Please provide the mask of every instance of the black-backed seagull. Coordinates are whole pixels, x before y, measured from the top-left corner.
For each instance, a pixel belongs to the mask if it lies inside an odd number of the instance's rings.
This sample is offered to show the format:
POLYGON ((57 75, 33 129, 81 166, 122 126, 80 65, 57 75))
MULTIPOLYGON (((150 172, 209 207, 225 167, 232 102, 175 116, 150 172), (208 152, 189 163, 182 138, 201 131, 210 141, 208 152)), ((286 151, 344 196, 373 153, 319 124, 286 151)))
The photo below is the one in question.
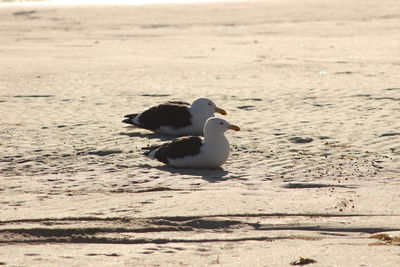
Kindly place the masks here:
POLYGON ((203 128, 205 123, 208 118, 213 117, 216 112, 226 116, 226 111, 217 107, 215 103, 209 99, 205 98, 197 98, 191 105, 187 103, 178 101, 172 101, 152 107, 138 114, 131 114, 124 116, 128 119, 123 120, 123 122, 158 133, 177 136, 190 135, 203 135, 203 128))
POLYGON ((198 168, 215 168, 220 166, 225 163, 228 158, 230 152, 229 143, 224 134, 226 130, 231 129, 237 131, 241 130, 238 126, 230 124, 226 120, 219 118, 209 118, 206 122, 204 128, 204 138, 196 136, 185 137, 179 138, 173 141, 165 143, 161 145, 143 148, 145 150, 149 150, 143 154, 153 159, 156 159, 164 163, 175 167, 198 168))

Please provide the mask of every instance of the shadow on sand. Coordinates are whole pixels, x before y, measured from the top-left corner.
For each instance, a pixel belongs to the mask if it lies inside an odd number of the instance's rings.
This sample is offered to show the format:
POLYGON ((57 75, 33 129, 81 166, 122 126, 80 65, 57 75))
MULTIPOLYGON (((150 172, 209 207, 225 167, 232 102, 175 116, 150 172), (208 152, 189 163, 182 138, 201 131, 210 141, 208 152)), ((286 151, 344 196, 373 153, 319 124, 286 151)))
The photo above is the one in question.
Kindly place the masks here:
POLYGON ((229 179, 225 177, 229 172, 220 167, 219 168, 211 169, 201 169, 183 168, 179 168, 168 166, 156 166, 158 167, 153 167, 160 170, 169 172, 173 174, 180 175, 187 175, 200 176, 202 179, 207 181, 211 183, 219 182, 228 180, 229 179))
POLYGON ((174 136, 168 136, 160 134, 152 133, 131 132, 130 132, 120 132, 119 135, 122 135, 130 137, 136 137, 150 139, 158 139, 161 141, 170 141, 175 139, 176 138, 178 137, 174 136))

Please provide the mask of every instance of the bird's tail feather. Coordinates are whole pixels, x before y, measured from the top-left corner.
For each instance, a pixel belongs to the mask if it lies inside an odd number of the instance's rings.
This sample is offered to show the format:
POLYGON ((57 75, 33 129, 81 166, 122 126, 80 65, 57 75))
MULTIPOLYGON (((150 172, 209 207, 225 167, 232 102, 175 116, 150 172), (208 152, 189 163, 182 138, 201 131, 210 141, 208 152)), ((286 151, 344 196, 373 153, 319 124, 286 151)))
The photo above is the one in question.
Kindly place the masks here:
POLYGON ((134 124, 133 119, 139 114, 130 114, 123 116, 128 119, 125 119, 121 122, 125 123, 135 125, 135 122, 134 124))
POLYGON ((143 147, 142 150, 147 150, 142 154, 144 155, 151 158, 155 158, 155 154, 156 152, 159 147, 159 145, 152 145, 154 146, 143 147))
POLYGON ((129 114, 124 116, 126 118, 132 119, 134 118, 139 114, 129 114))

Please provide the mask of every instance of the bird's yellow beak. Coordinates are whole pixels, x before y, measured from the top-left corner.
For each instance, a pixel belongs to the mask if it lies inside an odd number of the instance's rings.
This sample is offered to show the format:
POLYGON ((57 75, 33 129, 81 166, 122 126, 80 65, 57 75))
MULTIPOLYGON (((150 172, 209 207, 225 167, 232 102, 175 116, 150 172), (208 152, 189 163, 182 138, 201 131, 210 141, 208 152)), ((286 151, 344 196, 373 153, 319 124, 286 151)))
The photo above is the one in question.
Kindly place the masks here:
POLYGON ((235 130, 236 131, 240 131, 241 130, 238 126, 230 124, 228 127, 228 129, 235 130))
POLYGON ((223 115, 227 115, 227 112, 224 110, 219 108, 215 108, 214 112, 215 111, 217 113, 219 113, 223 115))

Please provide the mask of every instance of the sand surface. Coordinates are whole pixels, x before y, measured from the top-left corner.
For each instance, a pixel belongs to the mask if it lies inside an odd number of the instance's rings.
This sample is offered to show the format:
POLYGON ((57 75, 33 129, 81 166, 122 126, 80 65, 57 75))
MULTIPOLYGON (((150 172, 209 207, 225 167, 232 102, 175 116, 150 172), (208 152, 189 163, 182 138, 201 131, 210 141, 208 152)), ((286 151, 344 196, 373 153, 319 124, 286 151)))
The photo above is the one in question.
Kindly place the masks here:
POLYGON ((0 265, 9 266, 286 266, 303 256, 317 262, 306 266, 400 266, 400 181, 400 7, 397 0, 297 0, 270 0, 242 3, 224 3, 114 7, 0 7, 0 265), (209 97, 228 112, 227 120, 241 127, 243 132, 227 132, 233 150, 228 162, 219 170, 173 169, 141 156, 141 147, 170 139, 146 131, 127 127, 121 122, 123 115, 140 111, 154 104, 170 100, 191 101, 198 97, 209 97), (387 233, 391 238, 369 238, 376 233, 387 233))

